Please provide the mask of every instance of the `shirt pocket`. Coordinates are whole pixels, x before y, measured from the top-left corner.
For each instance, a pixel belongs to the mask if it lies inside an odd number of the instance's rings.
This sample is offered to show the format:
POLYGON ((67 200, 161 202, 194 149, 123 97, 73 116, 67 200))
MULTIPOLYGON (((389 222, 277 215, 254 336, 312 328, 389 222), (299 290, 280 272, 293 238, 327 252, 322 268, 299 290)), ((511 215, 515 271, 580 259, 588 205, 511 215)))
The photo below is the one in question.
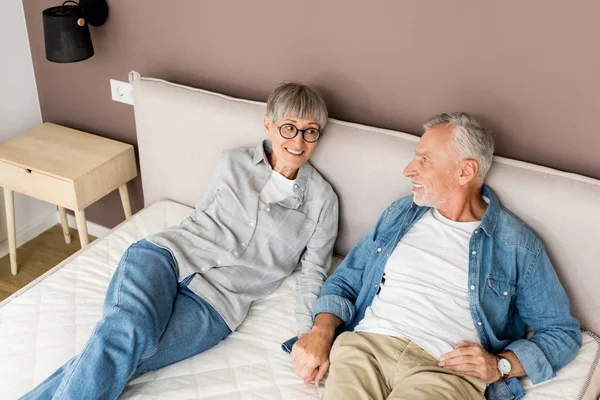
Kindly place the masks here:
POLYGON ((489 275, 486 281, 487 289, 484 296, 483 303, 484 310, 489 322, 497 336, 502 337, 504 331, 508 326, 507 322, 511 319, 514 307, 514 299, 516 291, 516 283, 515 281, 500 275, 489 275))
POLYGON ((487 284, 490 289, 499 297, 509 301, 514 295, 516 291, 516 282, 502 276, 493 275, 489 275, 487 280, 487 284))
MULTIPOLYGON (((217 189, 213 203, 217 205, 223 213, 231 213, 243 207, 237 193, 230 187, 224 184, 217 189)), ((242 192, 241 188, 237 191, 242 192)))

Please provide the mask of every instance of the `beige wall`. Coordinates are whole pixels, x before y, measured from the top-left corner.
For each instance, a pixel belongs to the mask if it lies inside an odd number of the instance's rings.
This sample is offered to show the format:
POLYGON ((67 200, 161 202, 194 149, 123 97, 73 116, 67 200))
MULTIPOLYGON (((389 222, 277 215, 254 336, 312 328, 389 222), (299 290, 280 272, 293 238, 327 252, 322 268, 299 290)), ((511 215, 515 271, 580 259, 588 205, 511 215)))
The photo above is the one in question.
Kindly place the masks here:
MULTIPOLYGON (((315 84, 324 92, 334 118, 419 134, 421 121, 436 112, 463 110, 475 115, 496 132, 498 155, 600 178, 600 138, 597 121, 600 109, 600 54, 598 50, 600 2, 593 0, 566 1, 544 0, 483 2, 474 0, 388 1, 309 0, 296 2, 278 0, 228 1, 181 0, 175 2, 151 0, 109 1, 110 17, 103 27, 91 29, 97 55, 83 62, 61 65, 45 61, 41 16, 42 9, 61 3, 55 0, 23 0, 43 118, 131 143, 136 142, 132 107, 110 100, 109 79, 127 80, 127 72, 134 69, 144 74, 242 97, 264 101, 271 87, 285 79, 315 84)), ((111 227, 123 218, 117 194, 89 208, 88 215, 91 220, 111 227)), ((133 184, 132 203, 137 210, 142 204, 141 184, 133 184)))

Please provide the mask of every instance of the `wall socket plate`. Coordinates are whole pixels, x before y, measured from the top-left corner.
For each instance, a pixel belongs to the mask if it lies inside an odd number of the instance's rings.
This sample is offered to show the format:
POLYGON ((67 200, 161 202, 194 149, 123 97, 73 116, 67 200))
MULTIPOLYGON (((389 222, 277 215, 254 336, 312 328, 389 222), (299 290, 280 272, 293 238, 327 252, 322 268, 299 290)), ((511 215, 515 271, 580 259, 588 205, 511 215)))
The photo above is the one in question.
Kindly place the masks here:
POLYGON ((110 79, 111 92, 112 100, 132 105, 134 104, 133 97, 133 89, 131 84, 127 82, 117 81, 119 80, 110 79))

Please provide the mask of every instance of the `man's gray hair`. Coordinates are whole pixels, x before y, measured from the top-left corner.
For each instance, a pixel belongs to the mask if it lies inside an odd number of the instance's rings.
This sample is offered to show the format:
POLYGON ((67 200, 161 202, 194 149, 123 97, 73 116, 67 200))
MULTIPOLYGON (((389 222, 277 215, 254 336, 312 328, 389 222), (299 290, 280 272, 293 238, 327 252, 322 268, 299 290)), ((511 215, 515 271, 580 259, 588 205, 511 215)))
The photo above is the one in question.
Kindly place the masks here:
POLYGON ((455 112, 449 114, 443 113, 430 118, 423 125, 424 131, 441 124, 447 124, 453 128, 453 135, 452 142, 459 156, 463 158, 471 158, 477 160, 479 167, 479 175, 482 184, 491 166, 494 150, 494 139, 491 133, 483 127, 477 120, 466 113, 462 112, 455 112))
POLYGON ((323 130, 327 124, 328 118, 328 112, 325 102, 319 93, 313 88, 307 85, 292 82, 290 83, 280 83, 269 96, 267 102, 267 116, 271 122, 288 117, 296 117, 302 119, 312 119, 319 125, 319 129, 323 130))

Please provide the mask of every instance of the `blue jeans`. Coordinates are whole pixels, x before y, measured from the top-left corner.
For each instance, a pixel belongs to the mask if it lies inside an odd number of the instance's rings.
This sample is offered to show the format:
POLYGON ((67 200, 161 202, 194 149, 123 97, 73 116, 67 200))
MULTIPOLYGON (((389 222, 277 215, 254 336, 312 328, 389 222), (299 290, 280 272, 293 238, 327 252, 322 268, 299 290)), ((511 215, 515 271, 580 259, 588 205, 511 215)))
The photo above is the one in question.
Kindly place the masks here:
POLYGON ((99 322, 81 353, 70 360, 32 391, 25 395, 22 399, 115 399, 122 393, 128 380, 134 376, 178 362, 208 349, 216 344, 231 332, 219 314, 206 302, 186 287, 193 276, 179 283, 177 266, 169 251, 143 240, 130 246, 123 256, 108 287, 103 310, 103 319, 99 322))

